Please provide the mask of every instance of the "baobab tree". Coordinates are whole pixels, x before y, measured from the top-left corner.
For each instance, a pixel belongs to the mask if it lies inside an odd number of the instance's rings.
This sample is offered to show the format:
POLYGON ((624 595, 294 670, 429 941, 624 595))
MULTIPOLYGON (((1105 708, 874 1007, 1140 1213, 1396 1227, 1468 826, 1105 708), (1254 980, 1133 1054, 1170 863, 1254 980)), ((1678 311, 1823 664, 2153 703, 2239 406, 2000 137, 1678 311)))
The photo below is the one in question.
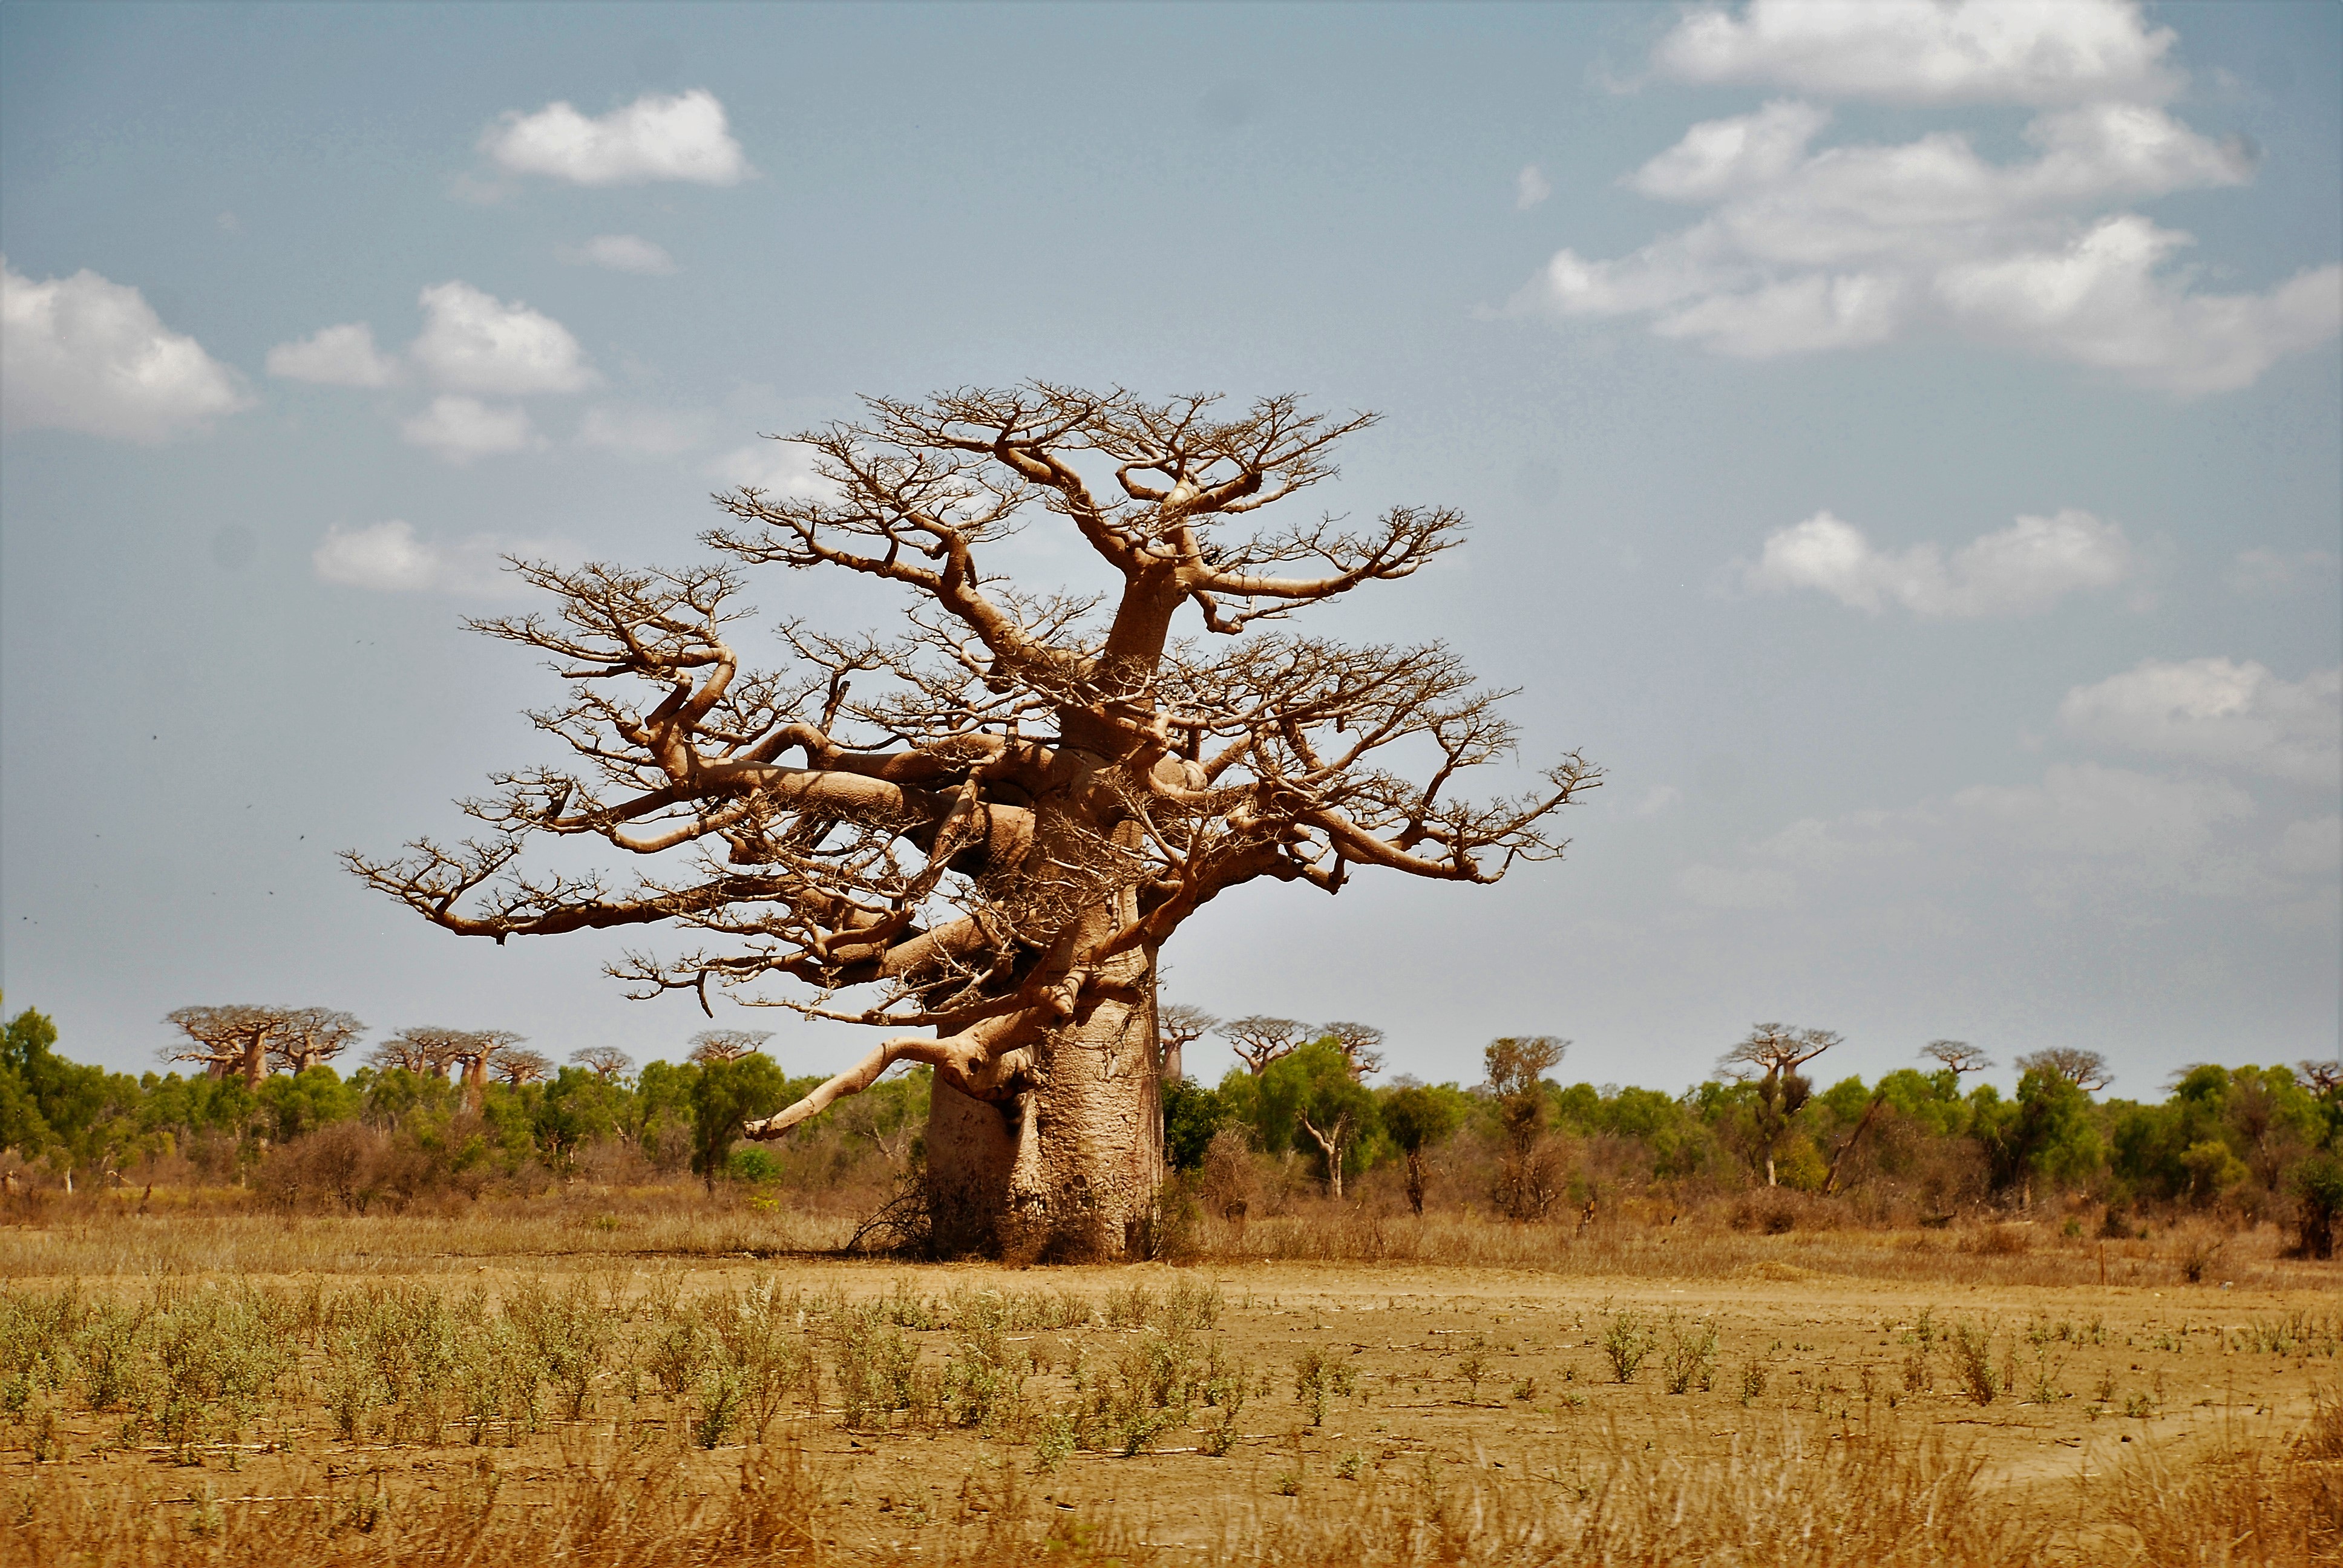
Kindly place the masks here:
POLYGON ((1262 1015, 1251 1015, 1218 1024, 1218 1031, 1228 1040, 1234 1052, 1252 1077, 1259 1078, 1272 1064, 1290 1054, 1311 1038, 1309 1026, 1296 1020, 1262 1015))
POLYGON ((771 1038, 771 1031, 713 1030, 702 1031, 691 1037, 688 1060, 702 1063, 732 1061, 760 1050, 764 1042, 771 1038))
POLYGON ((2039 1070, 2066 1081, 2087 1093, 2100 1092, 2111 1084, 2112 1077, 2103 1053, 2080 1048, 2055 1047, 2016 1058, 2016 1065, 2022 1072, 2039 1070))
POLYGON ((317 1007, 289 1010, 286 1015, 286 1030, 268 1044, 269 1062, 297 1076, 313 1066, 323 1064, 344 1051, 365 1033, 367 1026, 351 1013, 317 1007))
POLYGON ((610 968, 640 995, 710 988, 886 1032, 864 1060, 744 1131, 776 1138, 904 1060, 935 1068, 927 1148, 938 1245, 1040 1258, 1113 1255, 1140 1235, 1162 1170, 1154 984, 1159 952, 1188 918, 1230 889, 1267 878, 1337 892, 1364 866, 1440 881, 1493 883, 1515 863, 1559 857, 1553 817, 1598 776, 1571 753, 1520 796, 1473 801, 1455 791, 1515 747, 1500 703, 1445 646, 1345 645, 1285 630, 1290 617, 1371 584, 1404 578, 1463 540, 1464 519, 1449 508, 1398 505, 1355 530, 1332 517, 1276 523, 1270 511, 1333 475, 1332 448, 1373 418, 1319 415, 1279 396, 1227 417, 1204 395, 1161 401, 1039 385, 865 403, 866 417, 797 436, 818 478, 785 496, 748 487, 716 498, 729 520, 702 538, 719 560, 677 570, 513 563, 550 610, 476 623, 487 634, 548 655, 570 684, 565 699, 532 717, 579 761, 512 770, 465 809, 485 830, 457 847, 417 839, 401 859, 348 856, 354 872, 447 930, 493 940, 661 924, 709 934, 682 951, 633 953, 610 968), (865 580, 909 601, 892 635, 780 626, 777 663, 759 670, 734 640, 747 568, 770 565, 865 580), (995 576, 998 547, 1029 524, 1061 530, 1104 595, 995 576), (540 839, 593 839, 645 869, 631 879, 523 860, 540 839))
POLYGON ((1777 1185, 1775 1149, 1790 1120, 1812 1094, 1811 1084, 1797 1070, 1805 1062, 1840 1042, 1843 1037, 1832 1031, 1816 1029, 1795 1029, 1777 1022, 1755 1024, 1749 1037, 1728 1050, 1720 1060, 1720 1070, 1746 1081, 1754 1077, 1756 1092, 1755 1121, 1769 1189, 1777 1185))
POLYGON ((371 1057, 378 1067, 397 1067, 442 1077, 453 1077, 463 1085, 468 1103, 478 1109, 492 1060, 500 1053, 520 1045, 526 1038, 511 1031, 460 1030, 439 1026, 416 1026, 402 1030, 377 1045, 371 1057))
POLYGON ((1220 1020, 1200 1008, 1183 1003, 1159 1008, 1157 1029, 1161 1050, 1160 1079, 1166 1083, 1185 1078, 1184 1049, 1212 1030, 1220 1020))
POLYGON ((490 1054, 488 1070, 491 1075, 511 1088, 543 1081, 551 1070, 552 1062, 540 1052, 515 1047, 498 1050, 490 1054))
POLYGON ((1953 1074, 1956 1084, 1960 1076, 1986 1070, 1993 1065, 1990 1058, 1980 1049, 1960 1040, 1936 1040, 1925 1046, 1920 1053, 1923 1057, 1938 1062, 1944 1070, 1953 1074))
POLYGON ((452 1059, 447 1052, 446 1036, 453 1031, 429 1027, 401 1030, 377 1042, 369 1053, 369 1063, 380 1070, 403 1070, 412 1073, 445 1078, 452 1059))
POLYGON ((1342 1052, 1354 1075, 1363 1079, 1379 1073, 1385 1059, 1381 1049, 1386 1032, 1374 1026, 1353 1021, 1333 1021, 1318 1026, 1315 1038, 1328 1040, 1342 1052))
POLYGON ((609 1046, 594 1046, 581 1049, 572 1053, 571 1063, 585 1067, 605 1081, 620 1080, 633 1070, 634 1060, 623 1050, 609 1046))
POLYGON ((166 1020, 180 1030, 186 1038, 184 1045, 165 1051, 166 1060, 204 1063, 210 1077, 241 1077, 249 1088, 256 1089, 268 1074, 271 1051, 294 1030, 293 1017, 297 1010, 250 1004, 183 1007, 166 1015, 166 1020))

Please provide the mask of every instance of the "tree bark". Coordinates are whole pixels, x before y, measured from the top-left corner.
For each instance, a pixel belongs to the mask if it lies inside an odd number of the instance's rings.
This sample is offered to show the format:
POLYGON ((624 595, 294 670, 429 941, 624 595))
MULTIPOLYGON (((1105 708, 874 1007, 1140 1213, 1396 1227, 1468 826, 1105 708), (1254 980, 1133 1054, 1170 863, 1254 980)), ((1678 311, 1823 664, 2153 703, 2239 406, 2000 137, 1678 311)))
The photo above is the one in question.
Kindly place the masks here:
POLYGON ((1320 1146, 1327 1161, 1330 1195, 1338 1201, 1342 1198, 1342 1139, 1348 1130, 1349 1121, 1347 1114, 1337 1119, 1330 1131, 1321 1131, 1305 1114, 1298 1117, 1302 1126, 1320 1146))
POLYGON ((1024 1091, 1000 1104, 976 1100, 938 1078, 932 1089, 927 1145, 930 1208, 937 1250, 947 1255, 996 1252, 1013 1262, 1067 1261, 1118 1258, 1141 1246, 1163 1170, 1162 1114, 1152 1010, 1153 955, 1133 953, 1077 995, 1072 1016, 1037 1042, 1024 1091))

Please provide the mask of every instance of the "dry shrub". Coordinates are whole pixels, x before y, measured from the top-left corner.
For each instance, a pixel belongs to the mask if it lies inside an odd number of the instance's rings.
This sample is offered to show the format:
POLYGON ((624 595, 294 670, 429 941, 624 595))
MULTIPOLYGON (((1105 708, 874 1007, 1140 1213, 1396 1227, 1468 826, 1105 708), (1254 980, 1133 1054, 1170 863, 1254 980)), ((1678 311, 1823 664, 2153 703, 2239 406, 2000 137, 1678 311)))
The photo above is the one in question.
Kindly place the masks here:
POLYGON ((1815 1231, 1839 1229, 1849 1218, 1845 1203, 1785 1188, 1757 1188, 1741 1195, 1727 1208, 1725 1222, 1732 1230, 1766 1234, 1782 1234, 1799 1230, 1815 1231))
POLYGON ((2032 1250, 2035 1228, 2029 1221, 1987 1225, 1966 1232, 1960 1239, 1959 1251, 1978 1256, 1999 1257, 2024 1255, 2032 1250))

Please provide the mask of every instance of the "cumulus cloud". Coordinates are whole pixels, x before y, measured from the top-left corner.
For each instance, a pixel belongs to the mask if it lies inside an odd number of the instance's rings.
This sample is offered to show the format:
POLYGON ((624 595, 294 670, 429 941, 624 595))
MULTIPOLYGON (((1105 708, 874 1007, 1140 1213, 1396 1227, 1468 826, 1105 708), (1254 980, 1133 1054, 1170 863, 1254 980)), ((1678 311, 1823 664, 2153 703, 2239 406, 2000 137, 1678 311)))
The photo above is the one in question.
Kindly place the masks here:
POLYGON ((2040 105, 2107 98, 2160 101, 2177 92, 2184 78, 2166 62, 2176 39, 2170 28, 2147 28, 2139 5, 2127 0, 1752 0, 1738 15, 1722 6, 1703 6, 1684 17, 1654 51, 1654 64, 1667 75, 1696 84, 1772 84, 1804 92, 1907 103, 1976 101, 2040 105))
POLYGON ((2108 218, 2064 246, 1964 264, 1946 269, 1936 279, 1937 291, 1956 319, 1983 336, 2117 373, 2137 383, 2187 395, 2231 390, 2249 385, 2281 357, 2330 339, 2343 327, 2343 265, 2307 270, 2264 294, 2204 295, 2186 292, 2156 271, 2164 257, 2193 240, 2132 214, 2108 218))
POLYGON ((2006 529, 1982 536, 1946 558, 1936 544, 1920 544, 1899 553, 1875 548, 1861 530, 1825 511, 1768 536, 1759 562, 1743 572, 1745 586, 1758 591, 1817 590, 1875 616, 1892 605, 1929 618, 2003 617, 2041 612, 2071 592, 2109 588, 2122 582, 2133 571, 2133 550, 2119 527, 2070 508, 2049 517, 2021 516, 2006 529))
POLYGON ((2180 258, 2191 236, 2110 206, 2249 182, 2256 156, 2247 142, 2209 138, 2158 106, 2156 70, 2171 35, 2142 31, 2136 8, 2118 5, 1941 5, 1931 0, 1872 0, 1846 5, 1799 2, 1694 13, 1660 47, 1662 66, 1690 80, 1774 82, 1821 95, 1996 99, 2038 106, 2023 136, 2031 151, 2003 162, 1982 156, 1966 133, 1936 130, 1903 143, 1820 145, 1832 115, 1805 98, 1776 99, 1750 113, 1697 124, 1621 182, 1652 199, 1706 209, 1693 224, 1607 260, 1564 248, 1513 297, 1513 310, 1562 320, 1641 317, 1656 334, 1745 358, 1852 349, 1924 334, 1964 338, 2091 367, 2137 385, 2193 397, 2247 386, 2281 357, 2319 347, 2343 329, 2343 266, 2313 266, 2261 292, 2205 293, 2180 258))
POLYGON ((490 406, 472 397, 453 394, 437 397, 424 411, 402 422, 402 437, 407 443, 426 448, 448 461, 461 465, 480 457, 518 452, 539 444, 527 410, 516 406, 490 406))
POLYGON ((567 102, 557 101, 532 114, 509 111, 481 137, 480 149, 506 170, 597 186, 671 180, 718 186, 735 185, 753 173, 738 141, 730 135, 723 105, 706 90, 694 90, 672 96, 648 95, 597 118, 584 116, 567 102))
POLYGON ((315 571, 322 580, 342 586, 389 592, 437 591, 477 597, 514 597, 527 590, 504 568, 504 556, 560 556, 563 552, 555 540, 508 540, 493 535, 476 535, 445 544, 419 539, 409 522, 392 519, 365 528, 333 528, 311 556, 315 571))
POLYGON ((167 329, 136 287, 116 284, 90 270, 37 282, 14 272, 0 256, 0 423, 13 428, 55 428, 139 442, 156 442, 252 406, 238 372, 210 357, 194 338, 167 329))
POLYGON ((318 384, 358 387, 378 387, 395 379, 397 363, 377 352, 369 324, 361 322, 327 327, 307 338, 273 347, 266 356, 266 369, 275 377, 318 384))
POLYGON ((1544 202, 1553 193, 1553 187, 1537 165, 1525 165, 1518 173, 1515 182, 1515 207, 1517 211, 1526 211, 1544 202))
POLYGON ((2287 682, 2258 662, 2205 658, 2174 662, 2147 659, 2132 669, 2067 692, 2058 713, 2065 730, 2081 739, 2141 752, 2192 759, 2304 782, 2343 784, 2343 668, 2312 672, 2298 682, 2287 682))
POLYGON ((576 392, 598 382, 576 338, 561 324, 519 303, 508 304, 460 280, 424 288, 419 297, 427 317, 426 329, 411 347, 411 355, 443 386, 460 391, 508 396, 576 392))
POLYGON ((563 249, 559 259, 573 265, 590 265, 610 270, 649 276, 669 275, 677 270, 677 264, 666 250, 652 241, 629 234, 597 236, 581 247, 563 249))

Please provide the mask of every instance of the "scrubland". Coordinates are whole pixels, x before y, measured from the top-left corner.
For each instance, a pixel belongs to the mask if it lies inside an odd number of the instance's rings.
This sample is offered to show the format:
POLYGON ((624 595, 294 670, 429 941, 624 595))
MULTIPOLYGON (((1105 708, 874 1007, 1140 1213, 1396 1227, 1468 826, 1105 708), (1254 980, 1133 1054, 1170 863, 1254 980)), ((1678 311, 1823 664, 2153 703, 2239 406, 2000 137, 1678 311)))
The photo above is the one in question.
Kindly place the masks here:
POLYGON ((393 1215, 295 1215, 245 1207, 234 1193, 156 1190, 18 1202, 0 1244, 0 1562, 53 1563, 728 1563, 2302 1564, 2343 1561, 2343 1302, 2335 1265, 2283 1258, 2275 1228, 2169 1229, 2107 1241, 2036 1226, 1975 1222, 1932 1230, 1827 1228, 1827 1212, 1616 1206, 1590 1223, 1528 1223, 1318 1202, 1249 1224, 1201 1221, 1173 1264, 1015 1270, 844 1255, 854 1221, 679 1189, 576 1185, 561 1195, 393 1215))

